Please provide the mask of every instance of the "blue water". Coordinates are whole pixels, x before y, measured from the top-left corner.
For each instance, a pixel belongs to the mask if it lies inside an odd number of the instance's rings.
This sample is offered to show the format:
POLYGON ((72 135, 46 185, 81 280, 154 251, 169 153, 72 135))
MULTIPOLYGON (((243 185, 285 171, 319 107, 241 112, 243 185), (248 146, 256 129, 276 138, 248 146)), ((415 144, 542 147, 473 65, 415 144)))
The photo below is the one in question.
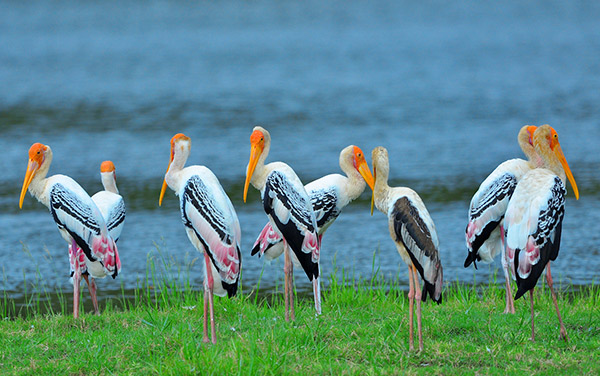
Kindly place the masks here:
MULTIPOLYGON (((156 203, 169 156, 169 139, 179 131, 192 137, 191 164, 204 164, 216 172, 239 214, 243 235, 244 289, 255 287, 263 261, 249 257, 250 248, 266 219, 252 187, 247 205, 241 200, 251 129, 259 123, 271 131, 273 142, 269 161, 282 160, 291 165, 305 182, 338 171, 338 152, 349 144, 357 144, 369 155, 372 148, 381 144, 390 150, 392 184, 409 186, 421 194, 435 222, 441 243, 441 255, 446 281, 484 282, 501 267, 499 261, 476 272, 462 267, 466 253, 464 237, 468 204, 479 183, 503 160, 520 156, 515 136, 521 125, 551 123, 557 132, 582 194, 579 202, 568 196, 560 256, 553 266, 555 277, 566 284, 588 284, 599 279, 600 165, 598 146, 600 139, 600 4, 593 2, 422 2, 218 1, 203 3, 126 1, 117 3, 98 1, 70 3, 40 1, 3 3, 0 19, 0 255, 3 288, 16 297, 23 293, 24 279, 32 282, 39 273, 51 287, 69 290, 66 246, 46 209, 28 194, 22 211, 18 209, 18 198, 27 163, 27 150, 34 141, 51 145, 55 156, 50 172, 71 175, 91 193, 101 189, 98 170, 101 160, 112 159, 117 167, 118 184, 127 204, 128 215, 119 247, 124 269, 117 281, 100 281, 100 297, 106 297, 123 287, 132 289, 145 275, 148 254, 155 254, 157 243, 163 254, 182 262, 198 256, 184 233, 175 198, 170 191, 160 209, 156 203)), ((322 268, 326 276, 337 266, 367 278, 371 276, 373 253, 383 275, 407 283, 407 272, 389 236, 386 219, 381 213, 369 216, 369 192, 347 208, 323 239, 322 268)), ((265 266, 261 286, 273 286, 281 277, 282 262, 265 266)), ((200 263, 191 272, 194 287, 201 287, 200 263)), ((309 284, 299 273, 298 287, 309 284)))

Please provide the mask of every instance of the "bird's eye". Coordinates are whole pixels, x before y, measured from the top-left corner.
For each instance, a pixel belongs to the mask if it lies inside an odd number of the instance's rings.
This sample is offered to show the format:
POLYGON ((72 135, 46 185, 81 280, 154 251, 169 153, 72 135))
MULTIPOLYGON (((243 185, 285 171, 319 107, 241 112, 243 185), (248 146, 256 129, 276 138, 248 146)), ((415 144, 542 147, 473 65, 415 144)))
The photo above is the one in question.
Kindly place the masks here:
POLYGON ((40 151, 38 149, 37 154, 40 154, 40 151))

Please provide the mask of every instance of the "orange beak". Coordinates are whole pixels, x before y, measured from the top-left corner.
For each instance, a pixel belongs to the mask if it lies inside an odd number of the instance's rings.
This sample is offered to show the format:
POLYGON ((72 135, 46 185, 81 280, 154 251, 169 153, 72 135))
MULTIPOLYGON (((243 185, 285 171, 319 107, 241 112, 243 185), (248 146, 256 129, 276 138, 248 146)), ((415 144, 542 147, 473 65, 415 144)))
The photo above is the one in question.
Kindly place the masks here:
MULTIPOLYGON (((163 179, 163 182, 159 198, 159 206, 161 206, 164 195, 166 191, 167 186, 166 179, 163 179)), ((171 150, 171 152, 170 161, 165 174, 168 173, 169 169, 174 157, 174 150, 172 145, 171 150)))
POLYGON ((363 159, 363 160, 359 162, 357 169, 365 181, 372 190, 374 189, 374 179, 372 175, 366 160, 363 159))
POLYGON ((31 159, 30 158, 28 165, 21 192, 20 196, 19 207, 20 208, 22 208, 22 204, 28 188, 32 180, 40 166, 39 167, 39 163, 31 159))
POLYGON ((247 169, 243 195, 243 201, 246 202, 248 188, 253 174, 256 167, 261 154, 262 154, 263 148, 257 143, 253 143, 251 146, 250 158, 247 169))
POLYGON ((560 145, 557 141, 553 150, 555 154, 558 158, 573 189, 576 198, 578 201, 579 195, 577 185, 571 171, 560 145))

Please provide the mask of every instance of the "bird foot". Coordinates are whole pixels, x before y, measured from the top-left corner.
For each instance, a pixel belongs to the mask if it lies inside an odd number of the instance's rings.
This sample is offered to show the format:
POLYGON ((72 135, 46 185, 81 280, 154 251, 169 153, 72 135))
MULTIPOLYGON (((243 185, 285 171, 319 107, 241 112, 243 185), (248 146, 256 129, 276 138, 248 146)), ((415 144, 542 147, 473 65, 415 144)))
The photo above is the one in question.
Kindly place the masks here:
POLYGON ((202 342, 205 343, 210 343, 210 341, 208 337, 209 336, 204 336, 202 342))
POLYGON ((562 340, 565 340, 563 341, 568 342, 568 336, 565 329, 563 328, 561 328, 560 332, 560 336, 562 340))

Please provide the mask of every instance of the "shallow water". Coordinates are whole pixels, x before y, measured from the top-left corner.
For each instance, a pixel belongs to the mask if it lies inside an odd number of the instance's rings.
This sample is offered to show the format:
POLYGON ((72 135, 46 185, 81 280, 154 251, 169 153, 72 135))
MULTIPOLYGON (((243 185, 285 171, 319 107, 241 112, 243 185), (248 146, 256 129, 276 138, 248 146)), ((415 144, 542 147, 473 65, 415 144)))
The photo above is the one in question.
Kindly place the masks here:
MULTIPOLYGON (((0 262, 3 267, 2 287, 16 297, 23 293, 23 280, 32 281, 38 274, 52 286, 68 291, 67 248, 46 209, 28 194, 22 210, 18 210, 18 198, 26 167, 28 146, 37 141, 50 145, 55 153, 51 172, 72 176, 91 193, 101 189, 98 167, 105 158, 116 162, 119 189, 126 200, 128 215, 119 247, 124 269, 118 279, 100 282, 100 297, 118 294, 122 284, 129 290, 146 275, 147 255, 158 245, 162 251, 183 263, 196 255, 183 230, 174 195, 170 191, 160 209, 157 200, 169 155, 169 138, 182 131, 193 140, 190 164, 203 164, 214 170, 235 205, 242 226, 244 286, 250 290, 261 272, 262 261, 249 256, 250 248, 266 220, 252 187, 246 205, 241 200, 252 125, 259 123, 271 131, 273 142, 269 159, 287 161, 305 182, 339 171, 338 152, 349 143, 359 145, 368 155, 374 146, 387 146, 391 160, 391 185, 407 185, 421 194, 435 222, 441 243, 441 254, 446 281, 485 282, 500 266, 499 261, 476 271, 462 267, 466 253, 464 239, 468 202, 478 185, 500 162, 520 155, 515 136, 521 125, 550 123, 558 130, 563 148, 580 188, 580 201, 568 196, 560 256, 553 266, 555 277, 570 285, 598 282, 600 202, 599 155, 600 45, 599 4, 505 2, 501 4, 385 2, 255 2, 219 1, 203 4, 130 2, 87 2, 64 4, 60 2, 10 3, 0 14, 0 125, 0 223, 0 262)), ((327 277, 335 265, 365 277, 371 276, 373 252, 384 276, 407 282, 407 273, 388 234, 386 219, 380 212, 370 216, 368 192, 347 208, 323 238, 322 269, 327 277)), ((282 277, 281 262, 266 266, 260 286, 272 286, 282 277)), ((192 284, 201 287, 201 270, 197 264, 192 284)), ((297 285, 309 284, 301 276, 297 285)))

